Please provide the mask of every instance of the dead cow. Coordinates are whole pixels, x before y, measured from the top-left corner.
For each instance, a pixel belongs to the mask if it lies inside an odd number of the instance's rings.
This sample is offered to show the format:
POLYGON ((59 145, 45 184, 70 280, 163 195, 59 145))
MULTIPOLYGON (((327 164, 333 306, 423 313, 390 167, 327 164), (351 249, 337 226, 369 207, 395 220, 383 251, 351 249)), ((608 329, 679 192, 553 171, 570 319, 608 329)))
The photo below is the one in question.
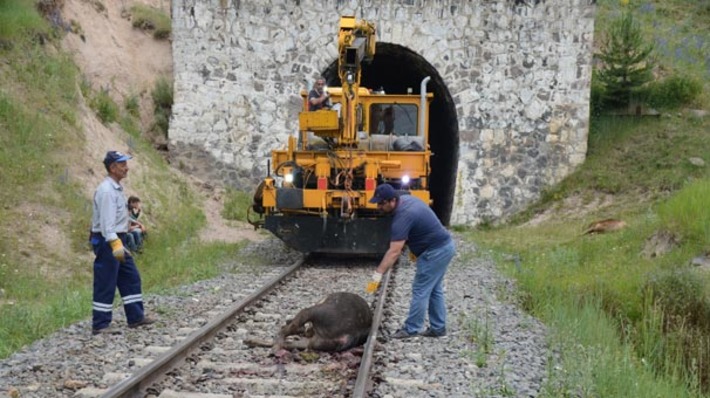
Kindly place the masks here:
MULTIPOLYGON (((356 294, 344 292, 332 293, 318 304, 302 310, 280 330, 271 346, 277 351, 282 348, 334 352, 344 351, 363 344, 366 342, 372 322, 372 314, 369 305, 363 298, 356 294), (295 335, 302 336, 306 338, 292 341, 286 341, 287 337, 295 335)), ((266 345, 261 341, 251 339, 244 342, 248 345, 257 346, 266 345)))

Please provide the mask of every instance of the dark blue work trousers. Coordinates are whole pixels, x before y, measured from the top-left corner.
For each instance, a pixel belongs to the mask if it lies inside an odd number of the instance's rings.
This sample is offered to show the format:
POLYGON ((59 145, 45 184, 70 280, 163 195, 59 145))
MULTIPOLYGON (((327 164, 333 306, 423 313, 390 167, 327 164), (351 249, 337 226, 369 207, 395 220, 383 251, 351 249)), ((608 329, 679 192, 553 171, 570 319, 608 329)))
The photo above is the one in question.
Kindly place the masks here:
MULTIPOLYGON (((94 263, 93 298, 92 327, 96 330, 108 327, 112 320, 112 310, 115 293, 117 287, 122 299, 128 324, 139 322, 144 319, 144 312, 142 296, 140 275, 131 254, 126 253, 124 263, 120 263, 117 259, 113 257, 112 250, 109 244, 100 233, 92 233, 91 240, 93 250, 96 256, 94 263)), ((126 234, 119 234, 121 240, 126 246, 126 234)))

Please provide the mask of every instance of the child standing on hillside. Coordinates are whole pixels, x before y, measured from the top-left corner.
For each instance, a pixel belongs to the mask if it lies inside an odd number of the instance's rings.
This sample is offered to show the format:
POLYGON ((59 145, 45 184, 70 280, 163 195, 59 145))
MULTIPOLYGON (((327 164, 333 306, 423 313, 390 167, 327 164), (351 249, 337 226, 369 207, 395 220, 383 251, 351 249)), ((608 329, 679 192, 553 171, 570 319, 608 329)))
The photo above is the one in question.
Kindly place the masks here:
POLYGON ((127 245, 131 251, 142 252, 142 244, 147 231, 145 227, 139 220, 141 213, 141 200, 136 196, 130 196, 128 200, 129 218, 130 216, 129 224, 129 228, 127 236, 127 245))

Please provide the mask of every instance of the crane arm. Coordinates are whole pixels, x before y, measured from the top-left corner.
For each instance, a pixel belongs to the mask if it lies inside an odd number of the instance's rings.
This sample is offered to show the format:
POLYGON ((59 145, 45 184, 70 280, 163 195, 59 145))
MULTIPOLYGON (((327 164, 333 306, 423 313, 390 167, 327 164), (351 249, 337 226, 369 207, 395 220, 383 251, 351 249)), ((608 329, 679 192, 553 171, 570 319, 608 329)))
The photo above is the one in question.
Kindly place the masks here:
POLYGON ((351 143, 356 142, 356 107, 361 78, 361 63, 371 61, 374 57, 376 45, 376 30, 374 24, 363 20, 356 20, 354 16, 342 16, 340 21, 339 42, 339 66, 338 71, 342 84, 344 116, 344 124, 343 139, 344 143, 351 143))

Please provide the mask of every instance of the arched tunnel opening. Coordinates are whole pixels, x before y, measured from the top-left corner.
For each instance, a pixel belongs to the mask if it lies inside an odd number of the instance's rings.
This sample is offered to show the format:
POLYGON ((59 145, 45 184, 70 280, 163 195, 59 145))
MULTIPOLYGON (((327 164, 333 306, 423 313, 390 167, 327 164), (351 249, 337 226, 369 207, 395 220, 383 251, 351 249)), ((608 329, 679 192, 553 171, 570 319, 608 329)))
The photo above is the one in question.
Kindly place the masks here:
MULTIPOLYGON (((448 226, 451 216, 454 198, 459 150, 459 136, 457 118, 454 102, 443 80, 434 67, 418 54, 402 46, 389 43, 377 43, 373 62, 362 64, 361 86, 371 89, 383 88, 387 94, 406 94, 409 87, 413 94, 420 95, 420 82, 427 76, 431 77, 426 89, 435 95, 430 107, 429 124, 429 142, 433 155, 431 159, 430 191, 433 202, 432 208, 442 222, 448 226)), ((322 74, 329 86, 341 86, 337 70, 337 59, 322 74)))

